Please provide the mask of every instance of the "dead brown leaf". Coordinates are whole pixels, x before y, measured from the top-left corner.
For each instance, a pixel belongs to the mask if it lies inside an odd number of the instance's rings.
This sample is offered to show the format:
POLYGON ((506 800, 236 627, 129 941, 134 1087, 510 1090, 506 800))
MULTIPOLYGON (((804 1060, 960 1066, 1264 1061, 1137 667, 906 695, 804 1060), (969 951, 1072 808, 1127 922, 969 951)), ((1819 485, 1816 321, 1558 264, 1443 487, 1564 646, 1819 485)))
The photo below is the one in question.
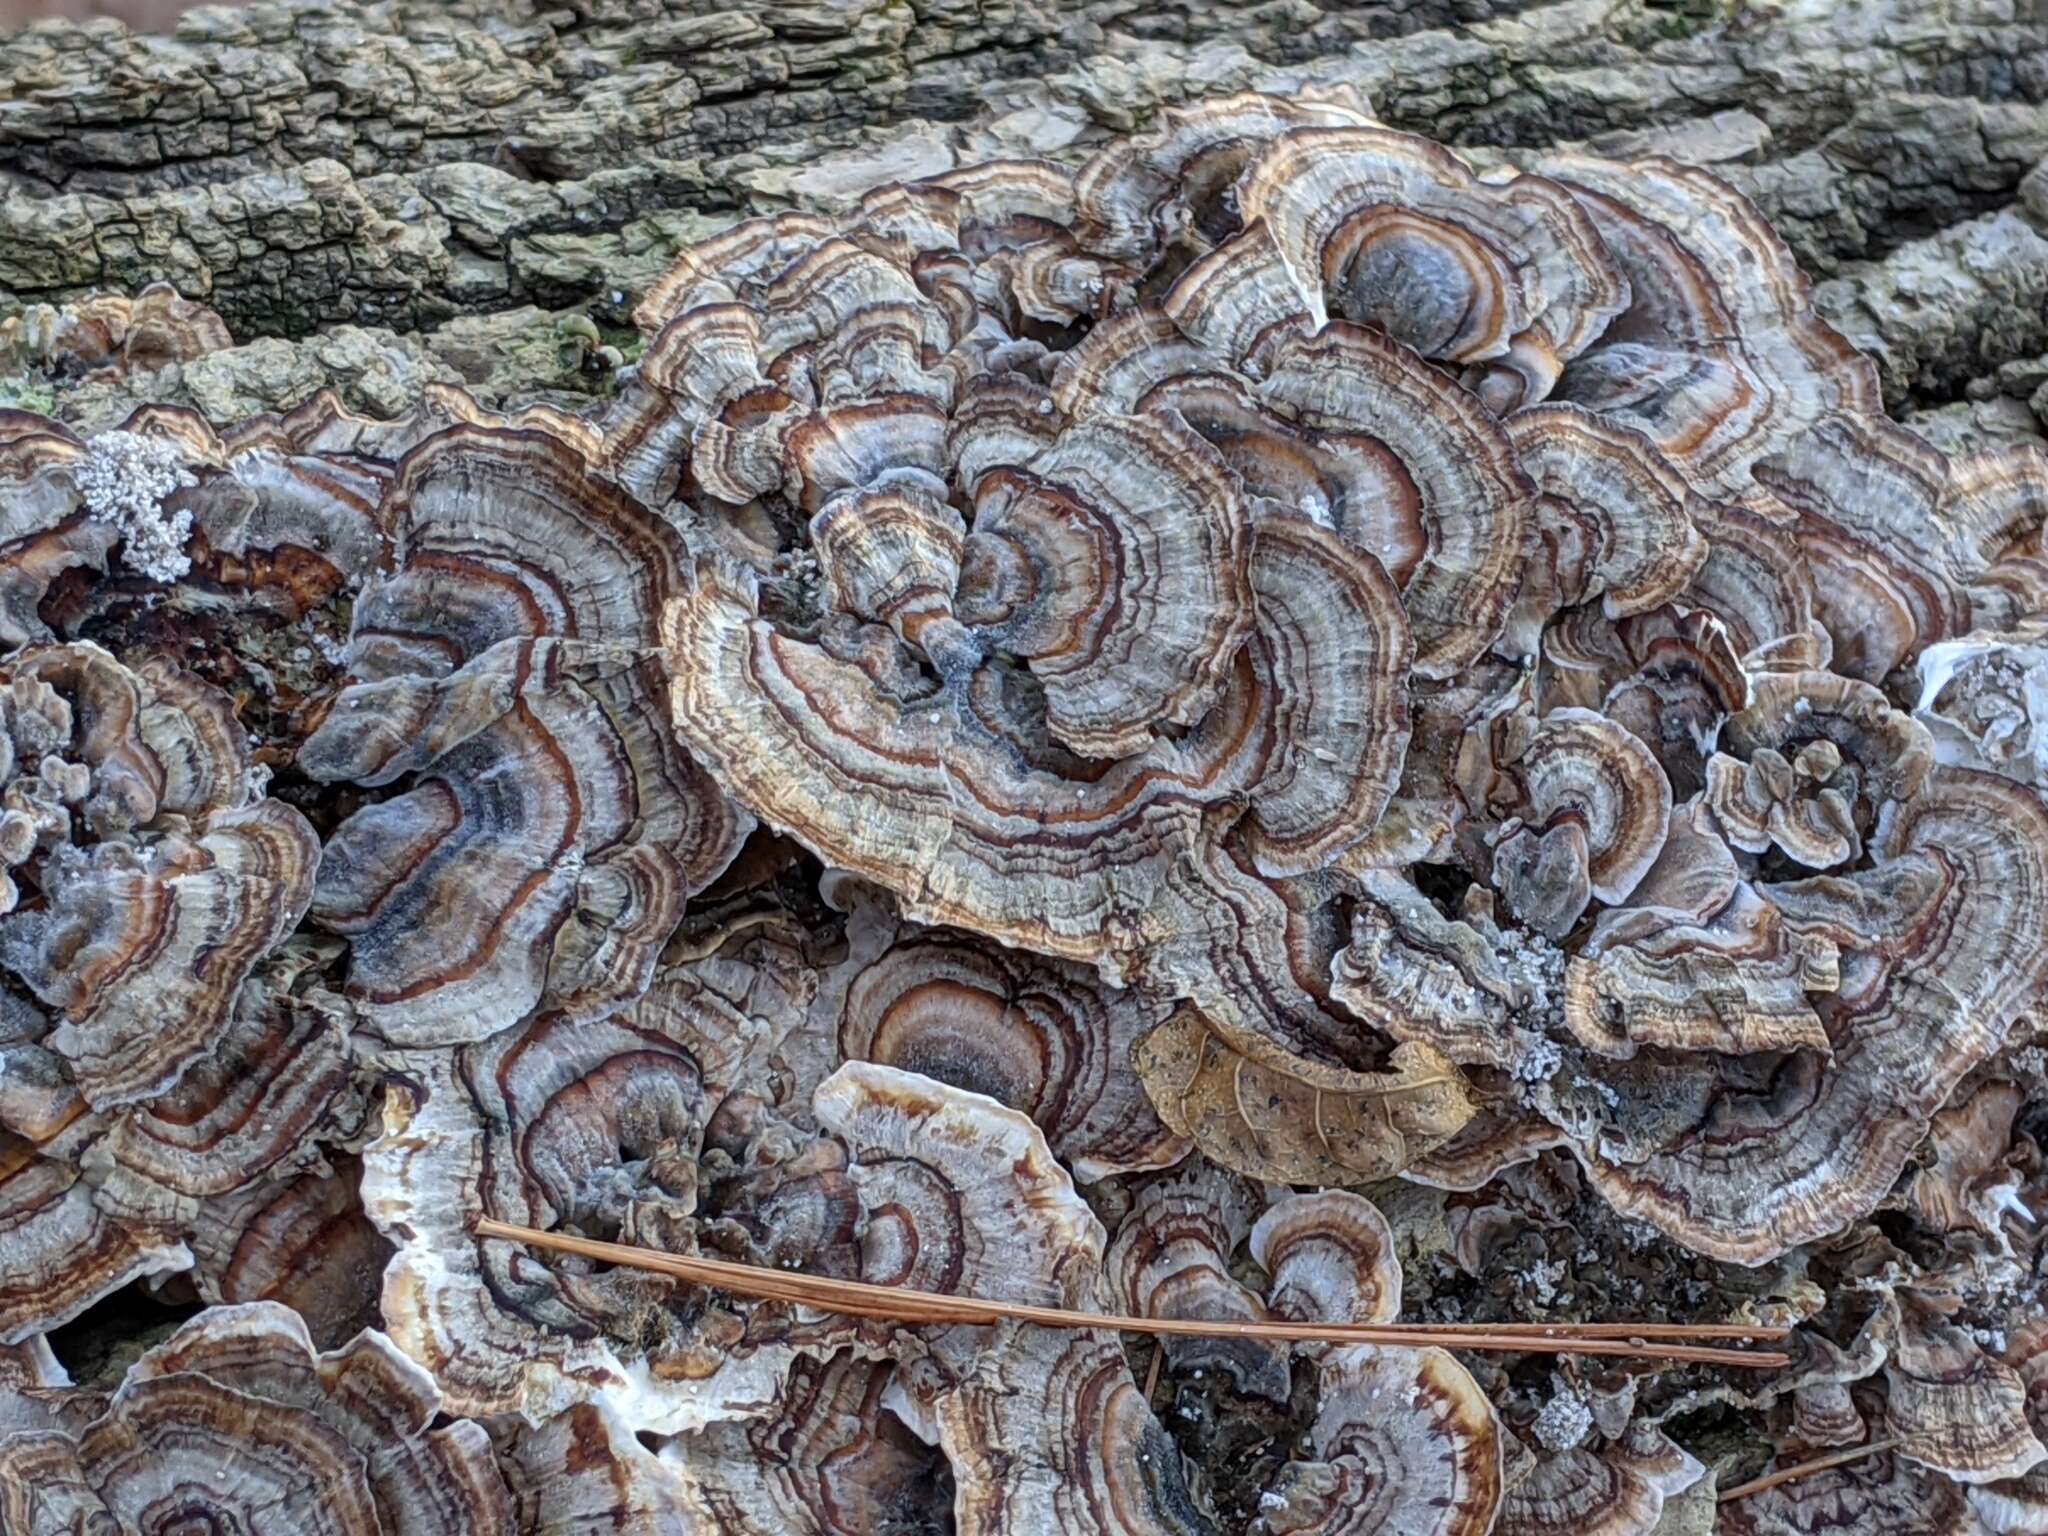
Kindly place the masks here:
POLYGON ((1475 1112, 1462 1074, 1446 1055, 1425 1043, 1408 1041, 1395 1048, 1388 1073, 1360 1073, 1299 1058, 1264 1038, 1220 1026, 1195 1009, 1182 1009, 1135 1045, 1134 1062, 1161 1118, 1171 1129, 1193 1138, 1207 1156, 1247 1176, 1289 1183, 1356 1184, 1391 1176, 1453 1136, 1475 1112))

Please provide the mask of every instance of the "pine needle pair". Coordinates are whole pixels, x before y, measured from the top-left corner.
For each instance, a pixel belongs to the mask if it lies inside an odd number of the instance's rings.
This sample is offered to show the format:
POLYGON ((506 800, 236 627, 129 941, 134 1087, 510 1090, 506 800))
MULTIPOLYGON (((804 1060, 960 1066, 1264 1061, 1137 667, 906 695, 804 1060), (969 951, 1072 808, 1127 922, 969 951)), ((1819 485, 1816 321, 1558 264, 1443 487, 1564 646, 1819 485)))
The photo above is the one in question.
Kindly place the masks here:
POLYGON ((1786 1328, 1728 1324, 1698 1325, 1625 1323, 1491 1324, 1354 1324, 1314 1321, 1253 1321, 1155 1318, 1090 1313, 837 1279, 593 1240, 481 1218, 475 1223, 476 1236, 502 1239, 656 1273, 741 1296, 805 1306, 819 1311, 913 1324, 987 1324, 1008 1320, 1055 1328, 1098 1329, 1162 1336, 1232 1337, 1325 1344, 1367 1344, 1414 1348, 1435 1346, 1484 1351, 1591 1355, 1754 1368, 1776 1368, 1790 1363, 1783 1352, 1723 1347, 1711 1341, 1777 1341, 1790 1332, 1786 1328))

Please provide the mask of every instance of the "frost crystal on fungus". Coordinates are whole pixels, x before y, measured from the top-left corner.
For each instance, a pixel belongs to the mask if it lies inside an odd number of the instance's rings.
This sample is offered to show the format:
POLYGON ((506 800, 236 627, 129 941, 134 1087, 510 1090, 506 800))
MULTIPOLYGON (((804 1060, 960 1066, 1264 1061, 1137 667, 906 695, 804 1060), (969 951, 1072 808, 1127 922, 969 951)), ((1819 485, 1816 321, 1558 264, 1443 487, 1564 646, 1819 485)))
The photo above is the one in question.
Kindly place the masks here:
MULTIPOLYGON (((18 1487, 52 1499, 33 1528, 131 1527, 172 1486, 190 1524, 361 1533, 583 1529, 1137 1536, 1214 1531, 1212 1482, 1186 1476, 1180 1446, 1257 1421, 1270 1448, 1233 1496, 1260 1534, 1648 1532, 1705 1471, 1660 1426, 1703 1401, 1783 1425, 1785 1454, 1878 1438, 1894 1449, 1813 1484, 1839 1529, 1882 1504, 1898 1529, 2040 1528, 2042 1331, 1980 1299, 2036 1263, 2048 1185, 2023 1106, 2040 1054, 2016 1032, 2048 980, 2048 808, 2042 801, 2047 457, 2030 447, 1945 455, 1886 418, 1871 366, 1813 314, 1806 281, 1756 210, 1713 176, 1672 162, 1519 151, 1483 170, 1332 95, 1172 109, 1079 167, 1011 160, 872 190, 843 215, 755 218, 685 248, 638 309, 646 350, 602 416, 490 411, 450 389, 396 422, 357 418, 331 397, 239 423, 158 406, 91 440, 23 412, 0 416, 0 968, 0 1523, 18 1487), (1176 1340, 1148 1397, 1112 1335, 822 1316, 476 1237, 483 1217, 774 1267, 1049 1307, 1250 1320, 1535 1322, 1593 1305, 1707 1322, 1716 1264, 1758 1266, 1746 1305, 1805 1327, 1794 1369, 1772 1383, 1468 1368, 1445 1350, 1176 1340), (208 1306, 137 1359, 111 1397, 57 1381, 47 1335, 142 1278, 208 1306), (1890 1282, 1946 1243, 1971 1258, 1920 1291, 1890 1282)), ((157 360, 225 331, 162 292, 79 328, 157 360)), ((1733 1505, 1730 1530, 1801 1530, 1795 1488, 1733 1505)))

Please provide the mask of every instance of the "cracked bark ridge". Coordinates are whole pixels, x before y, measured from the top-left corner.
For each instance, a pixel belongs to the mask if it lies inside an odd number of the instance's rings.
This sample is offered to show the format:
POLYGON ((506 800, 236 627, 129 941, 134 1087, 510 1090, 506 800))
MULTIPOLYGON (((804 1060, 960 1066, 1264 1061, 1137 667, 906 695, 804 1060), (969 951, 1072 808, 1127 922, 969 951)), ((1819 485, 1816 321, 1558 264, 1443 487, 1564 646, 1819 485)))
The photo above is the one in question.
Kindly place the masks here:
POLYGON ((1822 310, 1881 359, 1889 397, 1949 399, 1977 379, 2018 410, 2038 383, 1994 379, 2048 352, 2042 199, 2015 193, 2048 146, 2048 55, 2037 27, 1990 0, 1927 13, 1895 2, 1702 18, 1631 0, 1558 0, 1154 13, 1123 1, 906 16, 872 0, 793 26, 771 7, 742 6, 710 19, 600 5, 557 15, 473 0, 455 7, 284 6, 189 14, 164 38, 75 25, 42 28, 0 44, 0 73, 20 82, 0 124, 0 306, 166 282, 220 310, 241 346, 191 367, 160 369, 146 392, 82 391, 76 407, 106 422, 135 398, 195 398, 220 416, 291 404, 324 382, 389 415, 437 379, 503 392, 599 387, 565 352, 550 311, 588 304, 616 324, 683 244, 740 214, 789 206, 842 207, 870 185, 1000 153, 1068 159, 1192 96, 1228 89, 1345 85, 1364 93, 1384 121, 1459 145, 1587 144, 1605 153, 1669 152, 1720 167, 1823 277, 1822 310))

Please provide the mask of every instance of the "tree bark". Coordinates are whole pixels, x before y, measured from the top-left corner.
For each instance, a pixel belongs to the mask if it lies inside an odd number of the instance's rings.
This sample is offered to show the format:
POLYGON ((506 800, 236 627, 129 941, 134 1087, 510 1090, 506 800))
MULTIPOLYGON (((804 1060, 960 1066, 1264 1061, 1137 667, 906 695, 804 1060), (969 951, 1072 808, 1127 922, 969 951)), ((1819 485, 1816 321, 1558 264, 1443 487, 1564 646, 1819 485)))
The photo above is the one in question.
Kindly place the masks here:
POLYGON ((2035 0, 1799 0, 1737 8, 1712 0, 1448 0, 1155 5, 1134 0, 849 0, 802 5, 751 0, 717 11, 682 0, 477 0, 368 6, 282 1, 188 13, 167 36, 132 35, 114 22, 48 22, 0 42, 0 313, 163 280, 218 309, 241 346, 169 376, 57 391, 58 409, 92 425, 117 416, 143 386, 226 413, 282 405, 327 382, 369 410, 400 411, 429 379, 460 379, 492 399, 603 390, 561 327, 565 312, 585 312, 621 344, 636 297, 682 243, 752 211, 841 205, 875 182, 1005 153, 1077 158, 1176 101, 1232 89, 1351 84, 1392 124, 1477 150, 1584 142, 1609 153, 1663 152, 1710 164, 1755 198, 1818 280, 1821 307, 1882 362, 1888 395, 1938 433, 2035 434, 2048 398, 2048 82, 2048 2, 2035 0))

